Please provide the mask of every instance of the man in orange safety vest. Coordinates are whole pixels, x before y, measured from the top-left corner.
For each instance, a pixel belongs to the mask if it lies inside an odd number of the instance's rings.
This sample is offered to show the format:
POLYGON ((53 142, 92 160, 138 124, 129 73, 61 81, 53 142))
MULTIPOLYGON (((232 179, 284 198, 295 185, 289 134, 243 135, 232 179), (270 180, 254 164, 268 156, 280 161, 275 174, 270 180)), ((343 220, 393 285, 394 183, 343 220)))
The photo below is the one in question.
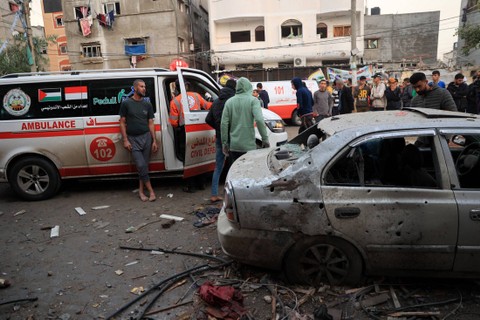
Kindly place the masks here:
MULTIPOLYGON (((174 97, 170 103, 170 113, 169 120, 172 126, 175 127, 184 126, 185 122, 184 114, 182 106, 182 96, 180 93, 175 97, 174 97)), ((189 82, 185 82, 185 88, 187 92, 187 98, 189 110, 207 110, 211 108, 212 102, 207 102, 199 93, 190 91, 191 86, 189 82)), ((175 83, 177 91, 179 91, 178 79, 175 83)))

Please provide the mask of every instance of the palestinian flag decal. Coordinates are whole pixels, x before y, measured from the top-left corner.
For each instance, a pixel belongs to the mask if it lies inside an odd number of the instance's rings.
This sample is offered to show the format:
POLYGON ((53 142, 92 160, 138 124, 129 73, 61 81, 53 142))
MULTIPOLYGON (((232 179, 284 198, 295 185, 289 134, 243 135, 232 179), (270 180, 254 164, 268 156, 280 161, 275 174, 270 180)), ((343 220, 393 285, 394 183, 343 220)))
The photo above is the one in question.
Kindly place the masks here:
POLYGON ((38 89, 38 101, 41 102, 51 102, 62 101, 61 94, 61 88, 48 88, 44 89, 38 89))
POLYGON ((64 88, 65 92, 65 100, 79 100, 86 99, 88 98, 87 87, 88 86, 76 86, 72 87, 66 87, 64 88))

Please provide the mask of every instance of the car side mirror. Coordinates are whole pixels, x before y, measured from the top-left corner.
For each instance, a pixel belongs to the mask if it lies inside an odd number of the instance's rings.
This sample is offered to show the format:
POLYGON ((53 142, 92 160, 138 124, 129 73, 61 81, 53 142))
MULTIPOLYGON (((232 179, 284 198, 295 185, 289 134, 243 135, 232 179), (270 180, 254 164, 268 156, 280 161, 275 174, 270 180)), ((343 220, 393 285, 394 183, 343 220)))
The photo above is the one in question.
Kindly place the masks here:
POLYGON ((452 142, 457 145, 461 146, 465 146, 466 144, 466 140, 464 136, 462 135, 454 135, 451 139, 452 142))

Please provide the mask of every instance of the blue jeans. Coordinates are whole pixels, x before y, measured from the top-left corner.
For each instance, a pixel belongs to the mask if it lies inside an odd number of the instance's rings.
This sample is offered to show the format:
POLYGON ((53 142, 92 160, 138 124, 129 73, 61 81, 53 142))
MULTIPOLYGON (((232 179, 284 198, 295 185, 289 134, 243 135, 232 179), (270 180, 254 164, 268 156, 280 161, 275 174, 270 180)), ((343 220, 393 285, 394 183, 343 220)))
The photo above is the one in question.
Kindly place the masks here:
POLYGON ((216 150, 216 161, 215 168, 212 179, 211 191, 211 195, 214 196, 218 196, 218 187, 220 178, 224 165, 225 156, 224 155, 222 149, 222 145, 221 141, 222 140, 217 137, 215 142, 216 150))

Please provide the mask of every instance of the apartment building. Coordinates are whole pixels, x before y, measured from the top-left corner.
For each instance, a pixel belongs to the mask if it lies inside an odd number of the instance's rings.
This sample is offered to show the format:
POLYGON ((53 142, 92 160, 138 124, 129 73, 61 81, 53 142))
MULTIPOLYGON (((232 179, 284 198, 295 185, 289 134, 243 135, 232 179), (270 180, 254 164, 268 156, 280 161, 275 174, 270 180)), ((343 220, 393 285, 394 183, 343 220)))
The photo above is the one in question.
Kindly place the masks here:
POLYGON ((44 24, 45 36, 47 39, 54 36, 56 40, 55 42, 50 42, 47 48, 47 53, 49 60, 49 71, 67 71, 71 70, 71 66, 68 54, 67 43, 67 39, 65 31, 63 14, 62 1, 60 0, 42 0, 41 3, 42 13, 44 24))
POLYGON ((387 70, 391 69, 395 70, 428 66, 435 66, 437 61, 437 52, 439 31, 440 15, 440 11, 410 13, 406 14, 392 14, 380 15, 380 8, 376 7, 371 10, 372 15, 365 15, 364 37, 365 41, 363 59, 364 64, 372 64, 387 70))
MULTIPOLYGON (((334 64, 348 64, 351 56, 351 0, 325 1, 305 1, 299 2, 283 0, 264 0, 260 1, 250 0, 238 1, 216 0, 209 0, 209 18, 211 51, 211 63, 218 70, 262 69, 266 70, 288 68, 296 68, 334 64)), ((356 21, 357 41, 356 45, 360 57, 364 50, 364 0, 356 0, 356 21)))
POLYGON ((63 23, 65 28, 67 40, 67 49, 72 70, 94 69, 158 67, 168 68, 173 59, 181 59, 187 62, 189 66, 201 69, 208 69, 208 57, 204 53, 209 51, 208 33, 207 4, 206 0, 138 0, 134 1, 124 0, 87 1, 83 0, 62 0, 63 14, 63 23))

